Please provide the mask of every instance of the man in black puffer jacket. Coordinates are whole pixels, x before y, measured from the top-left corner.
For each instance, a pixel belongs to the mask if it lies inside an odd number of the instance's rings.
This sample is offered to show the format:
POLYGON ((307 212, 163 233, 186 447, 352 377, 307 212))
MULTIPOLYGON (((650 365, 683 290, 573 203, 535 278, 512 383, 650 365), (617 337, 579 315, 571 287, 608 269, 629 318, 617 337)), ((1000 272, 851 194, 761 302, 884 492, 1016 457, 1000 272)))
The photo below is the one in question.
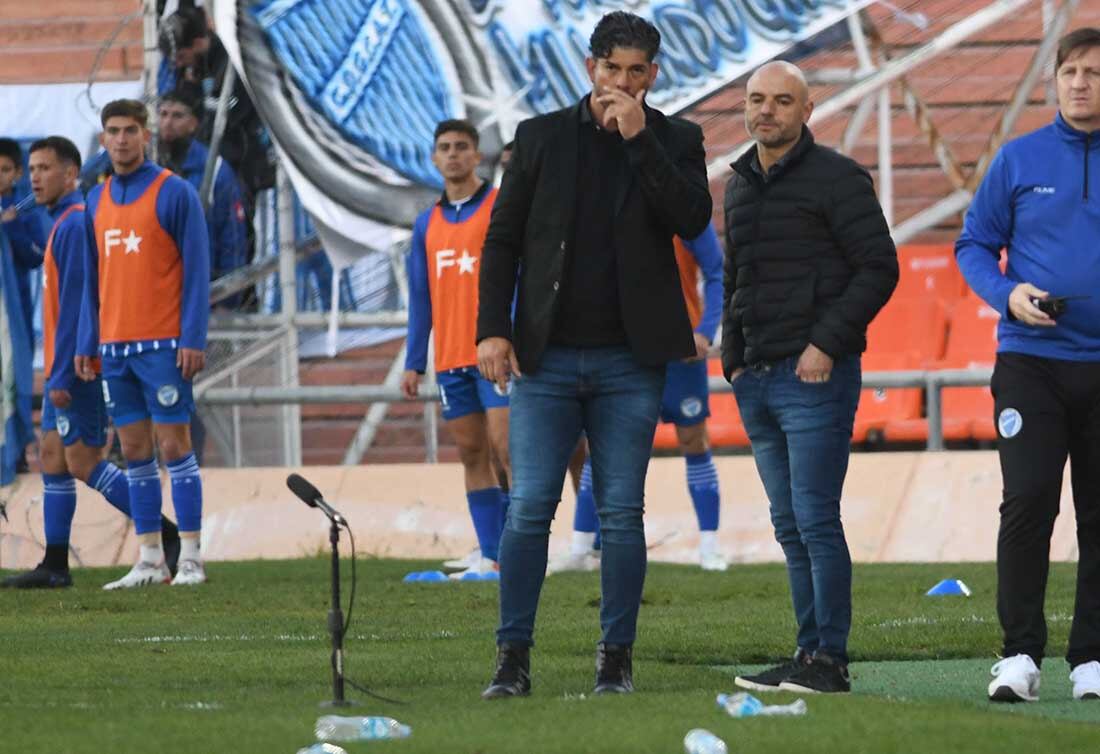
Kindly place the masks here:
POLYGON ((840 518, 840 498, 848 461, 850 438, 861 387, 860 355, 866 346, 866 327, 889 298, 899 278, 896 251, 868 172, 845 156, 816 144, 806 124, 812 111, 808 88, 798 67, 778 61, 762 67, 747 82, 746 125, 757 144, 734 164, 725 199, 726 239, 722 356, 725 377, 731 381, 771 508, 776 538, 784 550, 798 627, 797 648, 793 660, 761 673, 735 679, 742 688, 841 693, 849 690, 847 645, 851 619, 851 562, 840 518))

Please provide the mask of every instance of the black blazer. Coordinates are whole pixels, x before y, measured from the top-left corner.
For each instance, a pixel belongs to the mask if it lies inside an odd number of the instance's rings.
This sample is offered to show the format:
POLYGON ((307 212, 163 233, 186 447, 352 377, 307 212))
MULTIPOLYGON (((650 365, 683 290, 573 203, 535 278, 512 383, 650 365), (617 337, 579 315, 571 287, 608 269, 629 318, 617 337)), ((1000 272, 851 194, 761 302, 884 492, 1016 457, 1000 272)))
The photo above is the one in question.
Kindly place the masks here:
MULTIPOLYGON (((581 101, 575 106, 524 121, 517 130, 513 153, 497 196, 481 257, 477 341, 500 336, 512 341, 522 371, 536 372, 554 325, 559 290, 573 231, 581 101), (513 294, 518 292, 514 325, 511 317, 513 294)), ((695 349, 672 243, 674 234, 689 239, 700 235, 710 222, 712 202, 708 187, 701 128, 687 121, 668 117, 647 107, 647 127, 626 145, 631 178, 626 190, 608 200, 615 202, 615 238, 622 316, 629 345, 639 363, 654 366, 694 355, 695 349)))

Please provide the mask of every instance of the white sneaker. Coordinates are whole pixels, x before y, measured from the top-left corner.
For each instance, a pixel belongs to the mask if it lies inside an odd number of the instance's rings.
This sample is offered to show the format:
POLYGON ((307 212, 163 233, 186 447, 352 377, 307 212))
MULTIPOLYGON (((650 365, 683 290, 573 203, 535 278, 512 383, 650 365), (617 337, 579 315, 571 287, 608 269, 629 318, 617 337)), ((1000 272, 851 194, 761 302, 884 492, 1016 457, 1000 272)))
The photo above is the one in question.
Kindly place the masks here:
POLYGON ((1070 677, 1073 682, 1073 698, 1079 700, 1100 700, 1100 662, 1094 661, 1079 665, 1071 672, 1070 677))
POLYGON ((127 574, 120 579, 109 583, 103 586, 103 590, 113 590, 140 587, 154 584, 169 583, 171 579, 171 575, 165 563, 155 564, 139 561, 127 574))
POLYGON ((723 572, 727 570, 729 565, 725 558, 719 553, 714 551, 706 552, 700 551, 700 564, 703 571, 723 572))
POLYGON ((187 585, 198 585, 206 582, 206 577, 203 562, 196 560, 188 559, 179 561, 177 573, 175 577, 171 582, 172 586, 187 585))
POLYGON ((549 562, 546 571, 547 575, 563 572, 573 571, 590 572, 600 570, 600 550, 590 550, 582 553, 568 552, 549 562))
POLYGON ((466 556, 462 558, 448 560, 443 562, 442 566, 447 569, 466 570, 479 564, 481 560, 481 554, 480 549, 476 548, 466 556))
POLYGON ((991 673, 994 677, 988 688, 989 701, 1006 702, 1039 701, 1040 671, 1030 656, 1023 654, 1019 654, 1001 660, 992 667, 991 673))
POLYGON ((499 567, 497 562, 486 558, 479 558, 478 563, 462 571, 449 574, 448 576, 451 580, 462 581, 487 580, 494 580, 499 578, 499 567))

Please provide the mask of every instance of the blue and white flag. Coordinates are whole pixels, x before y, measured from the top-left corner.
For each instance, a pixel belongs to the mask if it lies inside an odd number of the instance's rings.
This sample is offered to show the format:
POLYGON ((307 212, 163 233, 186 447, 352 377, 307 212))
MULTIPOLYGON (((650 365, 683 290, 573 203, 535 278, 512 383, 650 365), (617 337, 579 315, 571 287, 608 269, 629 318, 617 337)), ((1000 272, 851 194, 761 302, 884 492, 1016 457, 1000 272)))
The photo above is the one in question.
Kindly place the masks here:
POLYGON ((868 0, 440 0, 212 0, 216 30, 252 92, 256 106, 271 131, 305 208, 327 229, 368 248, 386 235, 375 226, 410 228, 416 215, 436 198, 443 184, 431 161, 434 125, 448 118, 467 118, 480 130, 482 152, 492 161, 522 119, 571 105, 591 89, 584 65, 590 33, 604 13, 625 8, 652 20, 661 33, 660 74, 647 100, 667 113, 681 113, 759 65, 869 4, 868 0))

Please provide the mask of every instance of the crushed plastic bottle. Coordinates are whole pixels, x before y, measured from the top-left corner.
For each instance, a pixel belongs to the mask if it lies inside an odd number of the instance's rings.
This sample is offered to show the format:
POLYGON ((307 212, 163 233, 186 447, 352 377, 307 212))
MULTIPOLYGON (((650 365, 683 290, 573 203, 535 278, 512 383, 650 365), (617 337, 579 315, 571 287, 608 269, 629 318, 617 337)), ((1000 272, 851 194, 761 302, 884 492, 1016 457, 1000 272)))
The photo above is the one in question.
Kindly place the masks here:
POLYGON ((370 740, 408 738, 411 734, 411 728, 391 718, 379 716, 351 717, 329 715, 318 718, 315 724, 315 736, 320 741, 331 741, 348 742, 370 740))
POLYGON ((807 713, 807 704, 802 698, 788 705, 766 705, 753 695, 741 692, 733 695, 719 694, 716 699, 718 706, 725 710, 731 717, 738 718, 756 716, 799 716, 807 713))
POLYGON ((300 749, 296 754, 347 754, 346 750, 333 744, 323 743, 316 743, 308 747, 300 749))
POLYGON ((686 754, 728 754, 728 749, 725 742, 714 734, 704 729, 693 729, 684 737, 684 747, 686 754))

